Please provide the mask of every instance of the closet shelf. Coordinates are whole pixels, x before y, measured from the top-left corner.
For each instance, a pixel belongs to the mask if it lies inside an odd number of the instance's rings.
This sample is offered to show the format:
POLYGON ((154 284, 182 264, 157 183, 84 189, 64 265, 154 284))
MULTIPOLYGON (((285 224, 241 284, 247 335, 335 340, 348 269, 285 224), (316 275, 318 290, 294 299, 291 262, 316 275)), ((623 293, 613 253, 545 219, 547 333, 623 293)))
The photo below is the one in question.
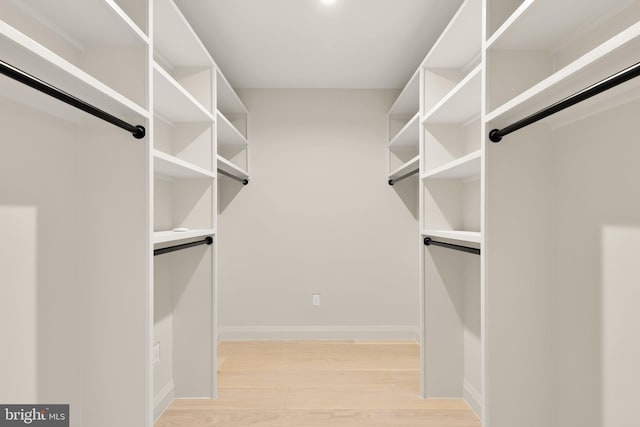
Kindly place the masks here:
POLYGON ((111 46, 134 45, 148 45, 149 39, 144 33, 128 16, 114 0, 95 1, 79 0, 65 0, 63 8, 57 1, 27 0, 21 0, 14 3, 45 26, 61 37, 72 42, 75 46, 102 45, 111 46))
POLYGON ((216 234, 216 229, 195 229, 182 232, 178 232, 170 230, 164 231, 153 231, 153 244, 157 244, 180 241, 180 240, 189 239, 200 237, 204 237, 216 234))
POLYGON ((214 173, 173 156, 155 149, 153 153, 154 161, 154 173, 158 175, 175 178, 209 178, 213 179, 217 176, 214 173))
MULTIPOLYGON (((141 122, 150 117, 148 111, 33 40, 0 20, 0 48, 4 61, 67 92, 72 95, 113 115, 127 120, 131 122, 141 122)), ((0 85, 3 96, 27 105, 51 115, 72 122, 84 122, 90 116, 83 112, 2 76, 0 80, 0 85)))
POLYGON ((247 147, 247 140, 233 124, 218 110, 217 115, 218 120, 217 125, 218 144, 222 146, 247 147))
POLYGON ((419 144, 419 117, 420 113, 418 111, 415 115, 393 138, 389 143, 389 147, 417 147, 419 144))
POLYGON ((389 180, 396 180, 401 177, 413 171, 418 169, 419 167, 420 156, 418 155, 413 158, 389 174, 388 177, 389 180))
POLYGON ((428 171, 422 175, 422 179, 432 178, 437 179, 464 179, 479 176, 481 171, 481 150, 477 150, 453 161, 441 166, 428 171))
POLYGON ((154 54, 172 67, 211 67, 216 66, 211 56, 173 0, 155 0, 153 9, 154 47, 154 54))
POLYGON ((478 65, 439 102, 427 113, 422 121, 423 125, 431 123, 443 124, 444 123, 451 123, 462 124, 467 122, 475 117, 480 115, 481 111, 481 86, 482 82, 481 75, 481 65, 478 65))
MULTIPOLYGON (((485 117, 486 122, 497 121, 506 123, 515 121, 566 97, 633 64, 637 61, 637 53, 640 49, 640 22, 628 28, 540 82, 488 113, 485 117)), ((579 105, 566 110, 551 118, 544 120, 559 122, 568 121, 577 116, 585 117, 591 112, 606 109, 606 105, 614 104, 618 101, 622 102, 640 96, 639 90, 640 82, 635 79, 579 105)))
POLYGON ((419 112, 420 82, 420 70, 418 69, 403 89, 393 104, 387 114, 392 117, 397 116, 412 116, 419 112))
POLYGON ((241 179, 247 179, 250 175, 244 170, 230 161, 219 155, 217 157, 217 168, 222 170, 227 173, 235 176, 241 179))
POLYGON ((526 0, 518 8, 489 39, 487 43, 487 49, 552 50, 557 47, 558 42, 570 39, 578 32, 584 31, 584 25, 596 22, 603 16, 628 4, 629 0, 565 0, 561 1, 551 0, 526 0))
POLYGON ((158 64, 154 63, 153 67, 154 71, 154 113, 157 113, 167 120, 174 122, 214 122, 215 118, 189 93, 170 75, 158 64))
POLYGON ((217 109, 227 117, 238 116, 245 116, 249 113, 243 103, 226 78, 218 68, 216 75, 217 75, 216 81, 217 95, 217 109))
POLYGON ((467 67, 480 56, 482 44, 482 2, 475 0, 466 0, 461 6, 427 55, 422 64, 423 68, 450 68, 463 69, 467 67))
POLYGON ((427 236, 450 239, 463 242, 472 243, 481 243, 481 233, 473 231, 449 230, 423 230, 422 233, 423 236, 427 236))

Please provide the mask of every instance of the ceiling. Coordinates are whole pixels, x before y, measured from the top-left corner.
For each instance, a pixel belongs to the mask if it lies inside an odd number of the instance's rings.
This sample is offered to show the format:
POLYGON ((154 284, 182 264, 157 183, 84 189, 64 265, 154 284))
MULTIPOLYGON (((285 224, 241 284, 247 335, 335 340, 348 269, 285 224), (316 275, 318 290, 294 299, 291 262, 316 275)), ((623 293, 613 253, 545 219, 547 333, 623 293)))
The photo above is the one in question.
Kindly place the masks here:
POLYGON ((335 0, 331 3, 327 0, 176 0, 178 5, 192 25, 232 85, 239 88, 402 88, 417 68, 436 39, 463 0, 335 0))

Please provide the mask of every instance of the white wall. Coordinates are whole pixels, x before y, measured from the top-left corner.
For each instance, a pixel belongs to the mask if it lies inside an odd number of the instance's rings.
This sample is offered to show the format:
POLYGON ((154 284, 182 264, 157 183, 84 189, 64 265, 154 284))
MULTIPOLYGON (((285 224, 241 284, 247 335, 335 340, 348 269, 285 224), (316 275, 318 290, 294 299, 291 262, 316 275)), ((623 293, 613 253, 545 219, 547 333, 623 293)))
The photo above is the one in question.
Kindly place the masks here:
POLYGON ((386 182, 387 111, 398 92, 389 90, 287 90, 251 89, 238 92, 249 110, 250 171, 251 183, 245 187, 227 179, 220 179, 219 256, 219 322, 221 339, 298 338, 350 339, 355 338, 417 338, 419 300, 419 243, 417 219, 417 182, 412 178, 390 187, 386 182), (321 294, 321 304, 318 308, 311 305, 313 292, 321 294))

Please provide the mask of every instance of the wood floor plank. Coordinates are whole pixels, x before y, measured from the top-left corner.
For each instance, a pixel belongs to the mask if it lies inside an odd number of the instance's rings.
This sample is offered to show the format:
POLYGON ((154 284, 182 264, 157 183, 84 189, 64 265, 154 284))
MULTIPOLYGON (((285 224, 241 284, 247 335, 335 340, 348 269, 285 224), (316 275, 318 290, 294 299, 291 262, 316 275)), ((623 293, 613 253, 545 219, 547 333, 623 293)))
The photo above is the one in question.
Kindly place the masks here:
POLYGON ((287 341, 283 342, 222 342, 218 347, 218 400, 176 400, 156 423, 155 427, 417 427, 481 427, 478 419, 462 399, 420 399, 419 394, 419 346, 414 342, 332 341, 287 341))

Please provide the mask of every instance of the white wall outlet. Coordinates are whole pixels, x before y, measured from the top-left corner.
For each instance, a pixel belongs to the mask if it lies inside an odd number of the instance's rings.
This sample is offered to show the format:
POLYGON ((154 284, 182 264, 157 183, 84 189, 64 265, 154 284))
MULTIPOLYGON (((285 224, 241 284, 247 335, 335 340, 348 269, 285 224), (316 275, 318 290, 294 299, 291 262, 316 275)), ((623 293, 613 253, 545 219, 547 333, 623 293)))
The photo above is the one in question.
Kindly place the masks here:
POLYGON ((153 347, 153 363, 155 364, 159 363, 160 359, 160 344, 158 341, 153 347))
POLYGON ((319 306, 320 304, 320 294, 312 294, 312 305, 315 306, 319 306))

